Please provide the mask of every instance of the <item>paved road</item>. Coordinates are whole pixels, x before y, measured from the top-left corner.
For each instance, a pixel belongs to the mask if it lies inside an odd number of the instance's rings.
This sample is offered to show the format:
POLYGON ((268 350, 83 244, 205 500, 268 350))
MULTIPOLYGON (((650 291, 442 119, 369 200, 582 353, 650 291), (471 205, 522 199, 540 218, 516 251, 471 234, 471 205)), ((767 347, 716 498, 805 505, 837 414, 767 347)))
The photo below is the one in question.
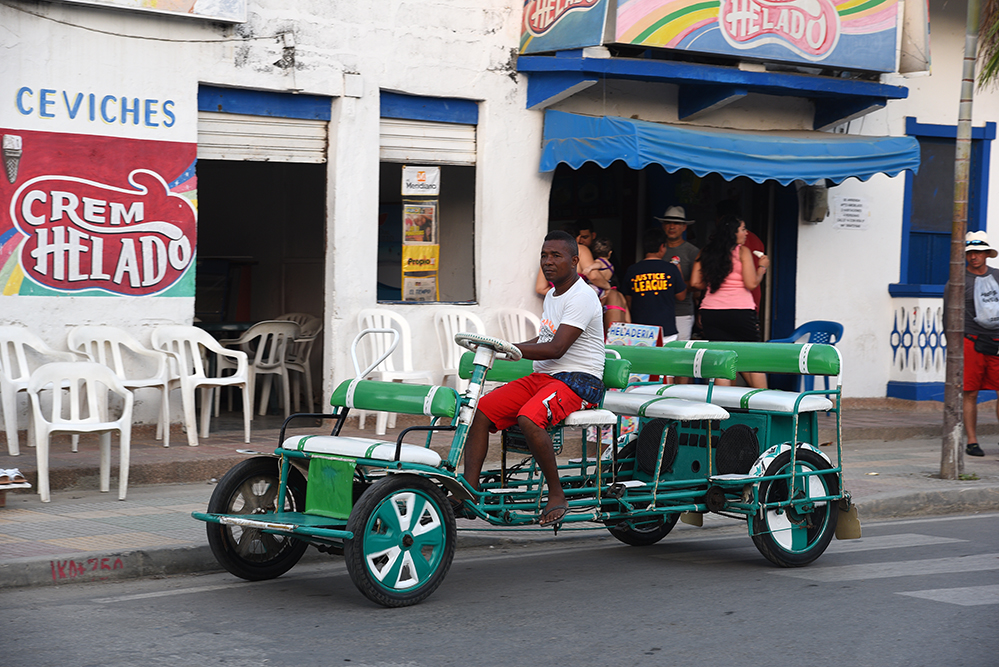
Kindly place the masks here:
POLYGON ((444 585, 423 605, 390 611, 372 605, 355 590, 340 559, 301 565, 277 580, 249 584, 225 574, 7 591, 0 602, 0 650, 16 665, 297 665, 402 666, 551 664, 562 665, 878 665, 995 665, 999 639, 994 627, 999 609, 999 513, 867 523, 863 540, 833 542, 826 554, 810 567, 788 570, 773 567, 759 555, 741 527, 698 530, 683 526, 655 547, 628 548, 607 537, 501 548, 460 550, 444 585))

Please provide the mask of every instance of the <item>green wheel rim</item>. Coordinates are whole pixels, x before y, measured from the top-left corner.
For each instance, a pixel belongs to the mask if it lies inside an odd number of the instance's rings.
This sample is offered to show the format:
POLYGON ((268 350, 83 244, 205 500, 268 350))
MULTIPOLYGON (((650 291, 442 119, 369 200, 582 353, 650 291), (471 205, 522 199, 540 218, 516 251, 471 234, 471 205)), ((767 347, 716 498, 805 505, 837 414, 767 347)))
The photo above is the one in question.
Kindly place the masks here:
MULTIPOLYGON (((808 551, 821 534, 826 519, 824 515, 831 510, 828 501, 815 502, 815 508, 810 517, 794 517, 788 508, 766 510, 766 521, 775 542, 788 553, 798 553, 808 551)), ((793 494, 796 498, 809 497, 819 497, 830 495, 822 476, 812 475, 796 480, 793 494)), ((814 472, 814 468, 806 464, 799 463, 794 467, 797 472, 814 472)), ((780 494, 782 500, 787 498, 787 486, 792 480, 787 480, 780 494)), ((789 473, 791 466, 781 469, 781 473, 789 473)))
POLYGON ((365 525, 361 538, 365 565, 373 578, 380 586, 391 591, 405 591, 417 588, 429 580, 440 565, 445 555, 446 529, 439 508, 431 497, 419 490, 409 489, 390 495, 378 504, 365 525))

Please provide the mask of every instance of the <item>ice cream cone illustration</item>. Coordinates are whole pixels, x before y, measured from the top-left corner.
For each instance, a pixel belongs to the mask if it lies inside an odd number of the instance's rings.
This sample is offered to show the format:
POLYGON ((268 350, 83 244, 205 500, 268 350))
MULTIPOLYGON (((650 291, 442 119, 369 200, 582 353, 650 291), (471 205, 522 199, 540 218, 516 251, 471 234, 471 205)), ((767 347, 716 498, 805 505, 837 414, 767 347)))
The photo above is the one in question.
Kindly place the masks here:
POLYGON ((3 158, 6 175, 10 183, 14 184, 17 178, 18 167, 22 152, 22 137, 15 135, 3 135, 2 142, 2 148, 3 158))

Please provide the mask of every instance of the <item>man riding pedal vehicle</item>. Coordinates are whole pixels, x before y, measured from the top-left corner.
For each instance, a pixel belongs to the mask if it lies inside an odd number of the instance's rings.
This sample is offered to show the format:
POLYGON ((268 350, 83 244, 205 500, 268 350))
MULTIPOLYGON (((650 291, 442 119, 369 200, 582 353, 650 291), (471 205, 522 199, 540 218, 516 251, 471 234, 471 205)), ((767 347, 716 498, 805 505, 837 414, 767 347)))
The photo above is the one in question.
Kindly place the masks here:
POLYGON ((479 490, 479 478, 487 452, 489 434, 516 425, 523 431, 530 451, 542 472, 548 487, 548 498, 539 523, 543 526, 559 523, 569 509, 560 483, 555 453, 547 428, 559 423, 570 413, 599 404, 603 396, 604 349, 602 309, 596 294, 578 275, 579 252, 576 240, 565 231, 552 231, 545 238, 540 257, 541 271, 553 286, 545 296, 540 334, 532 340, 517 344, 524 358, 534 360, 534 373, 498 388, 481 398, 466 441, 463 477, 473 489, 479 490))

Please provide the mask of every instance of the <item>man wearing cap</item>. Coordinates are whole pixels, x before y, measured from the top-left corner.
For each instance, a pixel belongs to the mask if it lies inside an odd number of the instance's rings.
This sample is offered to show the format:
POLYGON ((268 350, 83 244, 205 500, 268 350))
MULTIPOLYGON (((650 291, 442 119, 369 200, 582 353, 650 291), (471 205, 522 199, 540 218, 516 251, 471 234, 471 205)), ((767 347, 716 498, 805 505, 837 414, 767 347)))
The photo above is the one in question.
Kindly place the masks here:
MULTIPOLYGON (((967 440, 966 453, 972 456, 985 456, 977 441, 976 425, 977 419, 978 394, 979 390, 999 390, 999 321, 995 321, 996 315, 990 316, 976 307, 976 283, 980 283, 977 299, 983 302, 983 311, 989 303, 995 304, 999 299, 996 287, 999 283, 999 270, 988 266, 986 260, 997 256, 998 252, 990 246, 985 231, 977 231, 966 234, 966 252, 964 340, 963 416, 967 440), (987 280, 990 276, 996 283, 987 280)), ((999 401, 997 401, 997 418, 999 418, 999 401)))
MULTIPOLYGON (((670 206, 666 211, 663 217, 655 219, 661 222, 666 236, 666 249, 663 259, 678 267, 685 283, 689 283, 692 267, 699 253, 699 249, 684 239, 684 234, 688 226, 696 221, 687 219, 684 208, 679 206, 670 206)), ((678 340, 689 340, 694 322, 693 298, 675 301, 675 324, 678 334, 678 340)))

